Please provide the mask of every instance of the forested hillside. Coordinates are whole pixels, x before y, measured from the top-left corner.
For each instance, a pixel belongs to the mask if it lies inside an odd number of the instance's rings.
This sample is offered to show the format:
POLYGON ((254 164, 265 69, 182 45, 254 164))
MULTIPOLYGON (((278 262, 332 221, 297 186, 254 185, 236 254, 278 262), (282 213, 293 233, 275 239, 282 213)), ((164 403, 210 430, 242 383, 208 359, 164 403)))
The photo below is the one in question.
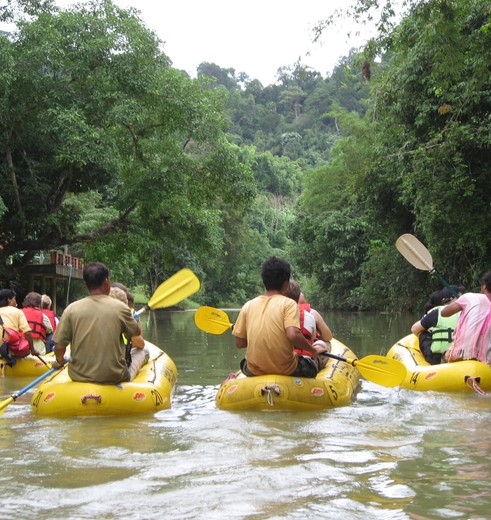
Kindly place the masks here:
POLYGON ((292 161, 301 168, 300 197, 295 201, 295 191, 279 190, 280 182, 271 183, 271 170, 254 169, 260 191, 267 190, 271 211, 276 208, 278 195, 283 197, 285 211, 292 210, 289 221, 285 222, 288 240, 282 247, 313 299, 320 305, 337 308, 382 309, 416 308, 440 283, 427 273, 418 272, 401 258, 394 246, 398 235, 408 232, 416 234, 428 247, 439 270, 453 283, 464 283, 469 289, 479 289, 481 273, 490 269, 491 240, 488 232, 491 209, 490 137, 491 35, 490 8, 486 2, 416 2, 412 11, 383 42, 386 46, 382 61, 371 59, 368 48, 343 60, 328 79, 299 65, 281 70, 276 85, 263 88, 256 80, 241 87, 233 71, 217 70, 213 64, 203 64, 202 71, 214 77, 228 92, 227 112, 231 120, 230 129, 239 144, 253 144, 259 154, 267 151, 292 161))
POLYGON ((415 233, 431 251, 435 265, 448 281, 477 289, 481 273, 490 269, 491 237, 488 231, 491 208, 491 11, 486 1, 451 0, 414 1, 408 15, 394 28, 342 60, 328 78, 298 63, 279 69, 276 84, 263 86, 259 81, 213 63, 201 63, 196 80, 173 68, 156 37, 139 21, 137 14, 101 0, 92 8, 61 11, 18 0, 18 6, 30 5, 34 16, 13 35, 0 36, 2 101, 0 107, 3 183, 0 187, 0 253, 4 283, 18 279, 21 267, 41 251, 68 246, 74 255, 107 262, 115 275, 130 285, 154 285, 186 264, 203 280, 200 302, 215 305, 238 305, 260 291, 259 264, 272 253, 287 258, 307 295, 317 306, 345 309, 418 309, 439 281, 407 264, 394 247, 399 234, 415 233))

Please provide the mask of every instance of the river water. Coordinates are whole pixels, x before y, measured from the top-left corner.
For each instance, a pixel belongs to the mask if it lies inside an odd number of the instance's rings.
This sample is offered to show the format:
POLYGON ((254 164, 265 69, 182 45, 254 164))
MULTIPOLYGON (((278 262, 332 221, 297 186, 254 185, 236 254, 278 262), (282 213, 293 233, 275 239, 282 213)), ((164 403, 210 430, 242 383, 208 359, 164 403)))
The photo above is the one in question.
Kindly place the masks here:
MULTIPOLYGON (((161 312, 144 317, 144 335, 169 353, 178 366, 179 374, 172 408, 151 416, 102 418, 36 419, 30 414, 30 393, 9 406, 0 420, 0 519, 124 519, 303 519, 307 518, 390 519, 491 519, 491 437, 490 398, 470 394, 421 393, 382 387, 363 380, 361 391, 351 406, 318 412, 227 412, 216 409, 214 398, 220 382, 237 367, 242 355, 235 348, 230 331, 221 336, 206 335, 195 327, 192 312, 161 312)), ((417 316, 351 313, 327 313, 323 314, 337 338, 350 347, 359 357, 369 354, 384 354, 395 341, 406 334, 417 316)), ((28 384, 30 380, 0 379, 0 395, 4 398, 28 384)), ((237 313, 229 312, 232 322, 237 313)))

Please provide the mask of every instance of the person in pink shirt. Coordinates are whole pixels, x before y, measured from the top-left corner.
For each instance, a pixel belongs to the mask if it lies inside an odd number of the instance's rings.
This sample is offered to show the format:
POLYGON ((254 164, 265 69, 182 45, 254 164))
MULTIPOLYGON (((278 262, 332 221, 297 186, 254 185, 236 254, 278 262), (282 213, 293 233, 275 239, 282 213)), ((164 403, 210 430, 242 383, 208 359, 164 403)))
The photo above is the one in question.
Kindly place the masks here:
POLYGON ((446 352, 445 359, 450 362, 468 359, 475 359, 491 365, 491 272, 486 272, 482 278, 481 293, 466 293, 453 302, 441 309, 441 315, 447 317, 461 311, 461 313, 453 339, 453 344, 446 352))

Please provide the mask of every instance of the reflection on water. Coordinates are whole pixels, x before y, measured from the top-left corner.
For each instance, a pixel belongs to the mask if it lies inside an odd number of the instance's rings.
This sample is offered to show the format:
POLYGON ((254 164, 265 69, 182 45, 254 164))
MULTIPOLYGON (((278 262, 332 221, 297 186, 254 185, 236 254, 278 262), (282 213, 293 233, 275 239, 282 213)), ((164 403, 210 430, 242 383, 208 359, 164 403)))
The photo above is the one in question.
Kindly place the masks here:
MULTIPOLYGON (((10 405, 1 420, 0 439, 1 518, 140 518, 281 519, 330 518, 379 519, 490 518, 491 451, 489 399, 470 394, 456 395, 414 392, 385 388, 366 381, 352 406, 320 412, 233 413, 217 410, 213 401, 220 381, 237 368, 242 355, 234 347, 230 331, 221 336, 207 336, 195 328, 191 312, 150 315, 145 322, 145 334, 169 353, 180 370, 172 408, 151 416, 124 418, 34 419, 27 399, 10 405)), ((405 334, 416 317, 326 313, 327 320, 338 338, 352 348, 360 357, 372 353, 384 353, 392 343, 405 334)), ((31 381, 0 380, 0 393, 7 396, 31 381)))

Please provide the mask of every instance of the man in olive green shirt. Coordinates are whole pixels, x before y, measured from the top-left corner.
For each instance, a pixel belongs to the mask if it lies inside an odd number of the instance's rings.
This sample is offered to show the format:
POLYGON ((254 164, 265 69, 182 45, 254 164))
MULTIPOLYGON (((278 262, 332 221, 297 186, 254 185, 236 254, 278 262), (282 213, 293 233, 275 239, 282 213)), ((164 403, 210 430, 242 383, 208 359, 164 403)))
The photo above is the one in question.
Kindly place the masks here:
MULTIPOLYGON (((73 381, 92 382, 103 384, 115 384, 131 380, 130 372, 136 375, 139 367, 128 367, 125 360, 125 348, 123 340, 123 334, 129 337, 141 334, 141 327, 132 316, 130 309, 124 303, 109 296, 111 284, 107 267, 101 263, 89 263, 84 267, 83 278, 90 295, 69 305, 65 310, 54 334, 55 352, 56 359, 59 364, 63 364, 66 348, 70 343, 70 352, 71 360, 68 366, 68 373, 73 381)), ((141 355, 131 363, 137 362, 141 366, 146 362, 143 350, 141 355)))

